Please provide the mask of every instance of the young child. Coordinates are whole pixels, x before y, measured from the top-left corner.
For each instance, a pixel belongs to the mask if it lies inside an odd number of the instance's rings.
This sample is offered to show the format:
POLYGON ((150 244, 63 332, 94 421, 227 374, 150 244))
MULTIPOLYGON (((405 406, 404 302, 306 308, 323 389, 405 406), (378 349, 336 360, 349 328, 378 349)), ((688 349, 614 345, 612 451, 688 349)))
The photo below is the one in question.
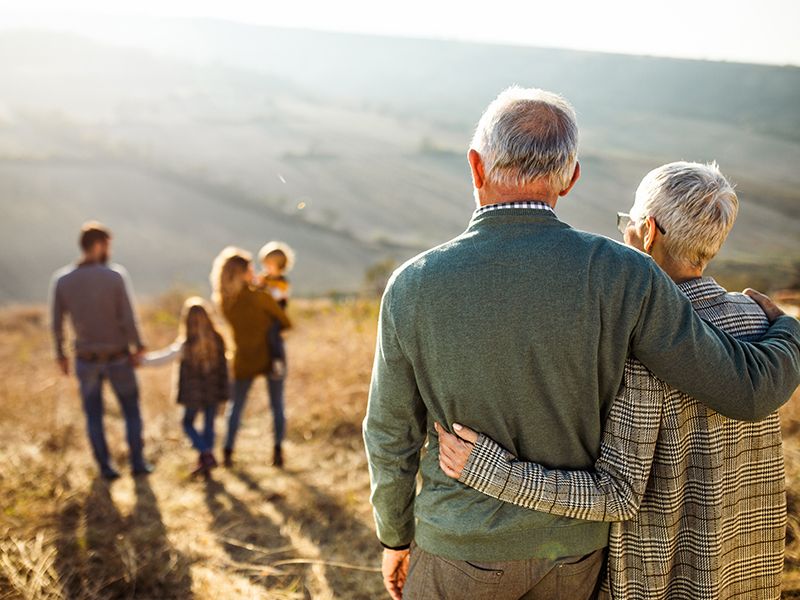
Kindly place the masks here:
MULTIPOLYGON (((285 312, 290 297, 291 285, 285 275, 293 268, 295 259, 294 252, 287 244, 276 241, 270 241, 261 248, 258 255, 264 271, 256 277, 256 286, 269 292, 285 312)), ((281 324, 276 321, 268 333, 271 360, 270 377, 274 379, 283 379, 286 374, 286 356, 284 343, 281 333, 281 324)))
POLYGON ((179 360, 176 395, 177 402, 185 407, 182 425, 193 446, 199 453, 198 463, 192 475, 203 475, 207 477, 211 469, 218 466, 213 454, 214 434, 214 420, 219 405, 229 398, 229 380, 224 341, 212 322, 206 303, 200 297, 192 297, 185 301, 182 312, 179 335, 175 342, 163 350, 146 354, 141 366, 157 366, 179 360), (202 434, 195 429, 194 422, 198 412, 203 412, 204 424, 202 434))

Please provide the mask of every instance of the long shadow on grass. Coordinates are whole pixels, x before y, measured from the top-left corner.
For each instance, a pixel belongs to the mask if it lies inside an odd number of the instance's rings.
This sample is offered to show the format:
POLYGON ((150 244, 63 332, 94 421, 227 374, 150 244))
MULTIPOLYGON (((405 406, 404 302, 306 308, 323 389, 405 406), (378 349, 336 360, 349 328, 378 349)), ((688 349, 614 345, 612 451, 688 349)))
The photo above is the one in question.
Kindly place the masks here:
POLYGON ((298 577, 294 575, 277 573, 269 566, 292 549, 291 541, 281 533, 279 527, 269 517, 253 512, 248 505, 227 490, 223 483, 213 479, 207 479, 205 490, 205 500, 212 519, 212 528, 232 562, 232 568, 247 576, 252 582, 262 586, 269 590, 294 590, 301 586, 298 577))
MULTIPOLYGON (((283 496, 271 494, 255 479, 245 471, 236 470, 232 473, 254 491, 271 499, 272 503, 286 518, 300 524, 305 535, 309 536, 319 549, 319 555, 324 561, 371 567, 378 567, 380 563, 380 547, 373 532, 356 518, 351 511, 330 495, 297 477, 292 478, 299 488, 293 496, 304 499, 300 502, 292 502, 283 496)), ((335 598, 363 600, 379 597, 384 593, 380 575, 376 573, 331 566, 325 570, 325 576, 335 598)))
POLYGON ((82 505, 79 501, 69 503, 60 514, 56 563, 67 598, 116 599, 154 598, 173 599, 192 599, 189 564, 186 558, 172 547, 167 537, 157 500, 147 479, 139 478, 135 481, 136 501, 132 514, 126 518, 122 516, 111 498, 109 484, 97 477, 82 505), (80 527, 83 519, 86 528, 80 527))

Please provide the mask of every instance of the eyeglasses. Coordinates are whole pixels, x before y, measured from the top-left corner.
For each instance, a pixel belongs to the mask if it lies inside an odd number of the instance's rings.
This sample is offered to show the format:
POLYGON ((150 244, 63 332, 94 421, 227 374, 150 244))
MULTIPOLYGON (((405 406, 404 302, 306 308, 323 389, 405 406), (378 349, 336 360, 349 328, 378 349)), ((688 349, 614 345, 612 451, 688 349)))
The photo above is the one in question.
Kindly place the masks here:
MULTIPOLYGON (((631 218, 630 214, 621 212, 617 212, 617 228, 620 233, 624 233, 630 223, 633 219, 631 218)), ((666 231, 654 219, 655 225, 662 235, 666 235, 666 231)))

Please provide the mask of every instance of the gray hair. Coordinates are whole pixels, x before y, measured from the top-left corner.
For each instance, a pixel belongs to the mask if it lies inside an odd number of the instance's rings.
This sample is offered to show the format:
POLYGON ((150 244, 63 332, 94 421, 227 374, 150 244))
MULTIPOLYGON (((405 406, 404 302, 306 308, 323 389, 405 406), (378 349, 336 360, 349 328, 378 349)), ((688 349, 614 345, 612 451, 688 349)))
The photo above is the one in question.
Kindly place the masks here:
POLYGON ((718 252, 734 224, 738 211, 738 199, 733 187, 721 173, 716 162, 705 164, 686 162, 675 162, 658 167, 647 174, 638 187, 631 215, 636 220, 651 216, 667 233, 663 236, 664 249, 672 259, 703 269, 718 252))
POLYGON ((578 129, 575 111, 568 101, 557 94, 539 89, 514 86, 503 91, 488 107, 479 121, 471 145, 480 155, 484 166, 486 178, 493 183, 513 187, 525 186, 538 179, 546 179, 554 189, 562 190, 568 186, 572 178, 577 160, 578 142, 578 129))

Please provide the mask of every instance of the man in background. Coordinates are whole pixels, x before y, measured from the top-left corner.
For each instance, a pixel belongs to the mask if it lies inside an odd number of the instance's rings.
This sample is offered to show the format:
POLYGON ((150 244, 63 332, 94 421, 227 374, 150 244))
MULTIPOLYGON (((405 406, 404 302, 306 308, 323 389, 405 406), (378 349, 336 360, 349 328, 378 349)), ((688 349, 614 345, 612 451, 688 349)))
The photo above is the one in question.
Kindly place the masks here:
POLYGON ((103 477, 112 481, 120 476, 111 463, 105 436, 103 420, 103 382, 107 380, 111 385, 120 404, 125 421, 133 475, 149 474, 154 469, 143 458, 142 421, 140 413, 138 385, 134 369, 144 350, 133 309, 127 273, 120 265, 109 264, 111 245, 111 232, 99 222, 88 222, 81 228, 80 241, 82 256, 78 264, 65 266, 54 275, 51 293, 51 322, 58 365, 64 375, 69 375, 69 361, 64 350, 64 321, 68 314, 74 331, 75 368, 87 422, 87 431, 94 455, 103 477))

